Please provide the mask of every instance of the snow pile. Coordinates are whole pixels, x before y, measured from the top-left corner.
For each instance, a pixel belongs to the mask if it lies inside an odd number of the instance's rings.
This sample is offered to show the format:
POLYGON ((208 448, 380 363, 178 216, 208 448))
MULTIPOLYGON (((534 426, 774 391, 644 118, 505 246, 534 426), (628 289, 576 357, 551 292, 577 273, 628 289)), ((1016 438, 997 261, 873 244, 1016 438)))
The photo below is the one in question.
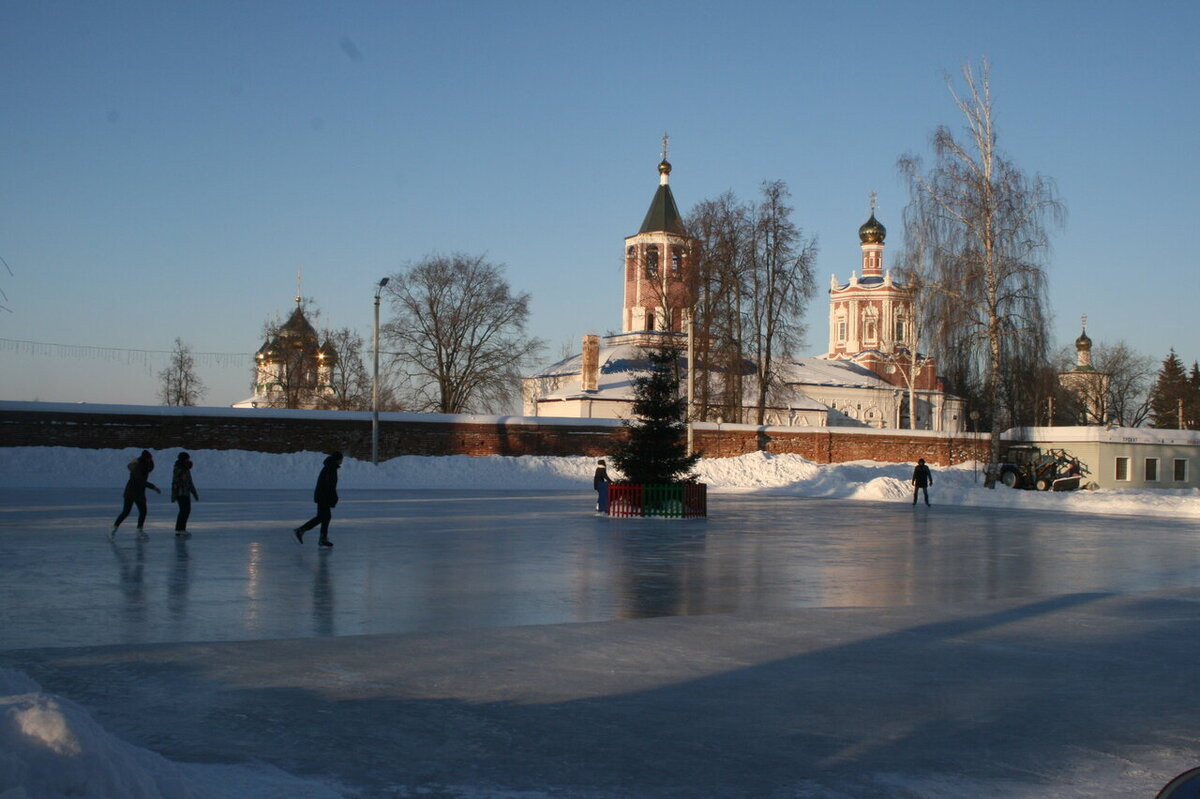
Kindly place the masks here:
POLYGON ((0 799, 58 799, 68 797, 92 797, 99 799, 213 799, 243 797, 308 797, 315 799, 343 796, 325 785, 301 781, 271 767, 207 766, 174 763, 151 751, 125 743, 104 730, 86 710, 67 699, 43 692, 41 687, 20 672, 0 668, 0 799))
MULTIPOLYGON (((347 457, 341 469, 340 484, 343 489, 406 490, 590 490, 596 459, 589 457, 401 456, 376 465, 347 457)), ((792 496, 869 501, 899 501, 910 499, 912 464, 892 464, 867 461, 819 465, 796 455, 774 455, 758 452, 738 457, 702 460, 697 468, 700 478, 714 493, 751 491, 792 496)), ((1054 493, 982 488, 982 476, 972 463, 935 469, 931 497, 934 504, 1109 514, 1200 518, 1200 490, 1107 490, 1054 493)), ((126 465, 140 450, 93 450, 46 447, 0 448, 0 486, 27 488, 112 488, 118 494, 127 477, 126 465)), ((192 450, 193 476, 201 495, 207 489, 311 489, 325 456, 317 452, 275 454, 230 450, 192 450)), ((169 488, 172 465, 180 449, 156 451, 157 467, 150 479, 165 490, 169 488)))

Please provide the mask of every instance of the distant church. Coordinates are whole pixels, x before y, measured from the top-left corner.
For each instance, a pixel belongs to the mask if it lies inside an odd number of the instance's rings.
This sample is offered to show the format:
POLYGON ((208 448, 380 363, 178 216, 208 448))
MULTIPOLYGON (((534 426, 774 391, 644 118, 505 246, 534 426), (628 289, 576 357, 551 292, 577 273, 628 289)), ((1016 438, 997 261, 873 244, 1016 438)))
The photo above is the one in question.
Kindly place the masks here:
MULTIPOLYGON (((825 356, 781 360, 777 367, 784 386, 771 401, 765 420, 770 425, 908 428, 915 413, 915 428, 955 432, 964 430, 964 400, 947 393, 937 376, 934 360, 911 351, 913 328, 912 292, 882 268, 886 228, 875 219, 873 203, 871 217, 859 230, 862 254, 861 275, 856 269, 845 284, 834 278, 830 287, 829 348, 825 356)), ((622 333, 610 336, 584 335, 582 353, 548 366, 522 380, 524 415, 584 418, 629 418, 632 414, 632 384, 644 363, 642 348, 670 337, 682 348, 687 346, 684 315, 694 278, 697 243, 688 234, 670 188, 671 165, 664 156, 658 167, 659 185, 638 232, 624 240, 622 333)), ((754 419, 753 402, 746 400, 739 418, 721 421, 744 422, 754 419)))
POLYGON ((302 297, 296 296, 296 307, 286 322, 271 334, 255 354, 255 376, 252 396, 232 405, 243 408, 288 408, 311 409, 323 407, 331 392, 331 374, 338 361, 338 353, 329 341, 320 344, 317 332, 304 314, 302 297))

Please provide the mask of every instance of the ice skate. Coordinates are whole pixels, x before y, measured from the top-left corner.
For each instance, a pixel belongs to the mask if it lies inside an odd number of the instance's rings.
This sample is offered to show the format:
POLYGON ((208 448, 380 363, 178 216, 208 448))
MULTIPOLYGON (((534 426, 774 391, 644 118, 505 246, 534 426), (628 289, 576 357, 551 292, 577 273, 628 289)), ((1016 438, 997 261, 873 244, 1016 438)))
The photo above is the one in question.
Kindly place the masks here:
POLYGON ((294 536, 299 544, 303 545, 303 539, 304 531, 299 528, 295 528, 293 531, 294 536))

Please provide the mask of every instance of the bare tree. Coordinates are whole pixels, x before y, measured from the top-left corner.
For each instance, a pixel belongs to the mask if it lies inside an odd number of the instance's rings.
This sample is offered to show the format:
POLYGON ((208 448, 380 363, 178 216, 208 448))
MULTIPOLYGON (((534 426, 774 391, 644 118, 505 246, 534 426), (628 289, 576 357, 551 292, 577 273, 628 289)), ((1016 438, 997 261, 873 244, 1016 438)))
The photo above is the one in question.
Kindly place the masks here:
MULTIPOLYGON (((1150 389, 1156 374, 1157 363, 1152 357, 1138 353, 1123 340, 1111 345, 1097 343, 1091 350, 1091 363, 1095 379, 1069 380, 1059 418, 1067 423, 1084 425, 1115 424, 1126 427, 1139 427, 1147 421, 1150 411, 1150 389)), ((1075 348, 1066 348, 1059 355, 1060 372, 1071 374, 1075 358, 1075 348)))
POLYGON ((764 181, 761 188, 762 199, 753 211, 746 274, 747 284, 747 348, 756 370, 756 425, 764 424, 768 396, 778 385, 776 366, 780 358, 791 355, 794 348, 801 343, 804 331, 802 319, 806 303, 814 291, 813 268, 816 255, 816 240, 806 240, 798 226, 791 219, 792 209, 786 202, 790 194, 785 183, 778 181, 764 181))
POLYGON ((346 327, 336 330, 324 330, 321 337, 335 356, 329 369, 328 390, 320 399, 319 405, 324 408, 336 410, 370 410, 372 400, 372 379, 362 360, 363 338, 346 327))
POLYGON ((170 406, 195 406, 206 393, 206 387, 195 371, 195 361, 190 347, 184 344, 180 338, 176 338, 168 366, 159 372, 160 386, 159 398, 162 404, 170 406))
POLYGON ((520 371, 532 362, 543 347, 543 342, 526 334, 530 294, 513 294, 503 276, 503 266, 487 262, 483 257, 458 253, 448 256, 432 255, 392 276, 385 290, 394 317, 383 327, 383 334, 396 350, 396 363, 407 379, 413 408, 445 413, 459 413, 508 410, 518 399, 520 371))
POLYGON ((728 421, 742 421, 744 378, 749 372, 742 345, 744 277, 748 231, 747 209, 728 191, 713 200, 707 200, 697 204, 689 215, 687 227, 696 242, 696 279, 697 285, 694 322, 696 379, 695 416, 701 420, 720 419, 728 421))
POLYGON ((990 459, 998 460, 1000 429, 1034 409, 1038 367, 1048 363, 1048 309, 1044 261, 1049 248, 1048 225, 1060 226, 1066 214, 1051 180, 1040 175, 1028 176, 997 150, 990 82, 990 65, 984 60, 977 76, 969 63, 961 68, 966 90, 961 95, 947 78, 953 100, 966 121, 966 136, 960 141, 946 126, 939 126, 931 136, 935 162, 927 173, 919 157, 906 154, 898 164, 909 183, 910 203, 905 213, 906 239, 919 238, 929 250, 929 289, 924 320, 937 352, 960 376, 956 388, 984 406, 991 430, 990 459))

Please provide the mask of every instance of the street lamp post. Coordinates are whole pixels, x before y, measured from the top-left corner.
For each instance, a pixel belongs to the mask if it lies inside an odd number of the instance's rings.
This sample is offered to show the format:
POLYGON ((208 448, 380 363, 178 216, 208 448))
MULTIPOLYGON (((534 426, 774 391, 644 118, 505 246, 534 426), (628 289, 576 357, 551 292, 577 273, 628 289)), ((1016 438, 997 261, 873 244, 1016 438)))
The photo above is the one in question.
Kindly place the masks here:
POLYGON ((384 277, 378 283, 374 295, 373 355, 372 419, 372 464, 378 464, 379 437, 379 314, 381 295, 383 289, 389 281, 389 277, 384 277))

